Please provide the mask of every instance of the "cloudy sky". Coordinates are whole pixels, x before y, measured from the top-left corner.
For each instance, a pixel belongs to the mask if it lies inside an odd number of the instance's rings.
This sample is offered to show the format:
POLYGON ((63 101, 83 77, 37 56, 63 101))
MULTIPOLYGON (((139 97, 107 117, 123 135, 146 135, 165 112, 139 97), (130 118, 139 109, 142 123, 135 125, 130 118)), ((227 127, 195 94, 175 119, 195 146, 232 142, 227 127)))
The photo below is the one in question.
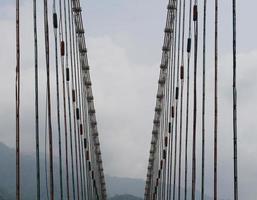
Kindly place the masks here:
MULTIPOLYGON (((145 178, 149 150, 157 84, 166 13, 167 0, 109 0, 95 1, 89 0, 82 4, 93 86, 105 171, 107 175, 140 178, 145 178)), ((257 184, 257 122, 257 107, 255 103, 257 99, 257 86, 256 82, 257 74, 257 28, 249 23, 257 17, 255 10, 257 2, 238 0, 238 62, 239 144, 240 199, 254 200, 257 194, 255 189, 257 184)), ((231 87, 232 83, 231 46, 231 1, 220 1, 220 57, 219 82, 220 93, 219 160, 220 196, 225 197, 231 197, 232 191, 232 126, 231 87)), ((0 126, 1 134, 0 141, 14 148, 15 140, 14 90, 15 72, 15 3, 5 0, 0 0, 0 34, 1 42, 0 49, 1 79, 0 90, 0 126)), ((21 2, 22 74, 22 148, 24 152, 29 153, 34 152, 34 122, 33 77, 32 8, 31 1, 25 0, 21 2)), ((207 77, 208 83, 207 112, 208 136, 207 173, 207 192, 212 195, 212 164, 213 92, 213 4, 208 4, 208 56, 207 77)), ((40 91, 43 97, 45 92, 45 73, 42 25, 39 29, 40 61, 40 78, 41 84, 40 91)), ((40 117, 44 118, 44 97, 40 101, 42 106, 40 117)), ((199 60, 199 84, 201 84, 201 64, 199 60)), ((39 13, 42 13, 42 3, 39 3, 39 13)), ((203 1, 199 1, 200 8, 203 1)), ((41 17, 38 24, 42 23, 41 17)), ((198 139, 200 141, 200 131, 198 139)))

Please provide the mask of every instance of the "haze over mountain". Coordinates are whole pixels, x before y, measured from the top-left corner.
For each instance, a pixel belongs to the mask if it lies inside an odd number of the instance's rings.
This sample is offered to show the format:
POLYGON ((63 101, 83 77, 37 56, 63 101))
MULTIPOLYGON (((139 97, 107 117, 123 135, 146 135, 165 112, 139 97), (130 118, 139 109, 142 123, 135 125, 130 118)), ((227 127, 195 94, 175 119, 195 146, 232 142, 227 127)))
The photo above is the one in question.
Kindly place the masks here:
MULTIPOLYGON (((120 177, 113 177, 107 175, 106 177, 107 189, 109 200, 139 200, 143 199, 145 182, 141 179, 137 179, 120 177)), ((15 198, 14 193, 15 195, 15 150, 8 147, 4 144, 0 142, 0 181, 0 200, 14 200, 15 198)), ((35 165, 35 157, 32 155, 21 155, 21 169, 22 175, 21 179, 23 184, 22 185, 22 198, 28 200, 34 200, 36 194, 35 165)), ((45 171, 44 173, 45 167, 44 156, 43 154, 40 161, 41 163, 41 178, 42 182, 41 186, 42 194, 42 198, 46 200, 46 196, 45 171)), ((58 181, 56 181, 55 189, 56 193, 56 198, 58 198, 59 188, 58 181)), ((58 180, 58 165, 56 162, 54 166, 56 173, 55 180, 58 180)), ((196 194, 196 200, 200 200, 200 194, 198 191, 196 194)), ((211 200, 210 196, 206 196, 205 200, 211 200)))
POLYGON ((117 195, 108 199, 111 200, 144 200, 142 198, 136 197, 132 195, 117 195))
POLYGON ((145 183, 144 180, 140 179, 136 179, 120 177, 116 177, 106 176, 107 188, 108 196, 113 197, 111 196, 126 194, 130 194, 134 196, 141 197, 143 197, 144 193, 144 187, 145 183))
MULTIPOLYGON (((106 176, 107 184, 107 189, 109 198, 110 197, 114 196, 118 199, 116 200, 123 200, 123 196, 122 194, 130 194, 136 197, 143 198, 144 192, 145 181, 141 179, 134 179, 130 178, 116 177, 106 176)), ((201 195, 199 191, 197 191, 196 194, 196 200, 200 200, 201 199, 201 195)), ((205 195, 205 200, 211 200, 214 199, 207 195, 205 195)), ((189 200, 191 198, 191 194, 189 191, 187 195, 188 197, 189 200)), ((182 192, 181 195, 181 199, 184 199, 184 193, 182 192)), ((184 188, 181 188, 181 192, 182 191, 184 191, 184 188)), ((229 200, 227 199, 219 199, 222 200, 229 200)), ((176 188, 176 191, 178 191, 178 188, 176 188)), ((189 188, 188 190, 190 191, 191 189, 189 188)), ((126 197, 126 196, 124 197, 125 199, 126 197)), ((134 199, 137 200, 137 199, 138 198, 134 199)))

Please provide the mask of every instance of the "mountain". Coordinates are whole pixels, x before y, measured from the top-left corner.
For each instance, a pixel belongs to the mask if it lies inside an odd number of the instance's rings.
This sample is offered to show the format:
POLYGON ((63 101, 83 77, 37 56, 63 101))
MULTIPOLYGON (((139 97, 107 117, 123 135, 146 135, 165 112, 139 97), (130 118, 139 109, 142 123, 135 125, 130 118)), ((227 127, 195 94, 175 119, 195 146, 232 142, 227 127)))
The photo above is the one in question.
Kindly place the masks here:
POLYGON ((129 194, 139 197, 143 197, 144 193, 144 189, 145 181, 141 179, 137 179, 120 177, 116 177, 108 176, 107 174, 106 179, 108 196, 111 197, 116 195, 129 194))
MULTIPOLYGON (((0 143, 0 181, 0 200, 11 200, 15 199, 15 150, 9 147, 2 143, 0 143)), ((136 197, 143 197, 144 187, 144 180, 140 179, 122 178, 116 177, 106 176, 107 189, 108 193, 108 197, 112 197, 116 199, 120 198, 123 199, 126 197, 131 199, 132 197, 136 200, 136 197), (129 195, 123 195, 125 194, 131 194, 129 195)), ((21 154, 21 168, 22 192, 22 199, 31 200, 35 200, 36 190, 36 178, 35 159, 34 155, 27 155, 21 154)), ((45 173, 45 166, 44 155, 41 155, 40 163, 41 171, 41 187, 42 199, 46 199, 45 192, 46 194, 45 173)), ((54 166, 56 176, 54 180, 59 180, 58 175, 58 163, 55 163, 54 166)), ((58 199, 59 188, 58 181, 56 181, 55 189, 57 197, 56 199, 58 199)), ((53 159, 57 161, 59 159, 53 159)))
MULTIPOLYGON (((109 200, 139 200, 143 198, 144 192, 145 181, 141 179, 126 178, 122 177, 118 177, 106 176, 107 189, 109 200)), ((2 143, 0 143, 0 200, 15 200, 15 150, 6 146, 2 143)), ((31 200, 35 200, 36 192, 36 180, 35 157, 32 155, 27 155, 21 154, 21 163, 22 199, 31 200)), ((42 199, 47 199, 46 196, 45 166, 44 155, 42 155, 40 160, 41 174, 41 194, 42 199)), ((58 163, 58 159, 53 159, 57 162, 54 163, 55 185, 55 189, 56 199, 59 199, 59 190, 58 163)), ((200 193, 198 190, 196 193, 196 200, 200 200, 200 193)), ((214 198, 206 196, 205 200, 210 200, 214 198)), ((183 200, 183 192, 181 197, 183 200)))
MULTIPOLYGON (((0 200, 14 200, 15 198, 15 159, 15 150, 6 146, 5 144, 1 143, 0 144, 0 200)), ((21 157, 21 183, 22 181, 21 191, 22 199, 31 200, 35 200, 36 192, 36 178, 35 156, 22 154, 21 157)), ((45 172, 44 174, 45 167, 44 156, 42 155, 40 160, 41 176, 41 194, 42 199, 46 199, 46 192, 45 172)), ((54 164, 55 172, 55 180, 58 180, 58 174, 57 170, 59 165, 56 163, 54 164)), ((56 181, 55 189, 56 197, 58 199, 59 189, 58 181, 56 181)))
POLYGON ((139 198, 132 195, 117 195, 111 198, 108 199, 110 200, 144 200, 141 198, 139 198))
MULTIPOLYGON (((117 200, 118 200, 124 196, 121 194, 130 194, 140 199, 141 197, 141 200, 144 196, 144 192, 145 182, 143 179, 137 179, 120 177, 116 177, 106 176, 107 188, 108 196, 111 197, 117 197, 117 200)), ((201 193, 198 191, 196 191, 196 200, 200 200, 201 198, 201 193)), ((212 200, 213 198, 207 195, 205 195, 205 200, 212 200)), ((188 193, 187 199, 191 199, 191 193, 189 192, 188 193)), ((184 192, 182 192, 181 195, 181 199, 184 199, 184 192)), ((181 188, 181 191, 184 191, 184 188, 181 188)), ((190 187, 188 190, 188 191, 191 191, 190 187)), ((179 188, 176 188, 176 192, 178 189, 179 188)), ((218 199, 221 200, 226 200, 224 199, 218 199)), ((173 188, 173 186, 169 187, 172 188, 173 188)), ((109 200, 113 200, 112 198, 109 200)))

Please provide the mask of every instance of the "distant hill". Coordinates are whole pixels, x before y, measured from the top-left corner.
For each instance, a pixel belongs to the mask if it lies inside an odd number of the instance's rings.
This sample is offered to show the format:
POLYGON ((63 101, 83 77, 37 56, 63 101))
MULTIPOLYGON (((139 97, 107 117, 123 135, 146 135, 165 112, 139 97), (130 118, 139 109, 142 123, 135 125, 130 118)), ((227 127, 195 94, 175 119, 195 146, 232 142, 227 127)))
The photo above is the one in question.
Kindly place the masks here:
POLYGON ((111 198, 108 199, 110 200, 144 200, 141 198, 139 198, 132 195, 117 195, 111 198))
MULTIPOLYGON (((0 143, 0 182, 0 200, 15 200, 15 150, 9 147, 2 143, 0 143)), ((22 183, 21 191, 22 199, 31 200, 35 200, 36 192, 36 176, 35 157, 31 155, 21 155, 21 179, 22 183)), ((40 160, 41 174, 41 188, 42 192, 41 198, 46 199, 45 193, 46 189, 44 167, 45 161, 43 155, 40 160)), ((55 189, 56 191, 56 198, 58 198, 59 189, 57 180, 55 189)), ((56 162, 54 166, 56 170, 55 175, 56 173, 55 179, 58 180, 57 173, 58 166, 56 162)))
MULTIPOLYGON (((143 179, 137 179, 120 177, 116 177, 106 176, 107 187, 108 197, 117 197, 117 200, 119 200, 119 197, 123 197, 123 194, 130 194, 134 196, 134 198, 136 197, 140 199, 141 197, 141 200, 144 196, 144 192, 145 182, 143 179)), ((196 191, 196 200, 200 200, 201 198, 201 193, 198 191, 196 191)), ((214 199, 207 195, 205 195, 205 200, 211 200, 214 199)), ((186 198, 190 199, 191 198, 190 194, 192 193, 188 192, 188 197, 186 198)), ((184 193, 181 194, 181 199, 184 199, 184 193)), ((226 200, 224 199, 218 199, 221 200, 226 200)), ((182 188, 181 190, 183 191, 184 189, 182 188)), ((112 200, 113 200, 113 198, 109 199, 112 200)), ((191 190, 190 187, 189 190, 191 190)))
MULTIPOLYGON (((141 179, 134 179, 130 178, 118 177, 106 176, 107 189, 109 200, 142 200, 144 192, 145 181, 141 179)), ((15 200, 15 150, 6 146, 0 142, 0 200, 15 200)), ((21 159, 22 189, 22 199, 31 200, 35 200, 36 192, 36 181, 35 177, 36 173, 35 168, 35 157, 32 155, 22 155, 21 159)), ((46 199, 46 189, 44 167, 44 156, 42 156, 40 161, 42 182, 41 183, 41 194, 42 199, 46 199)), ((58 163, 54 163, 56 186, 55 184, 55 189, 56 199, 59 199, 58 172, 58 163)), ((196 200, 200 200, 200 193, 199 190, 196 194, 196 200)), ((205 200, 212 200, 213 198, 206 196, 205 200)))
POLYGON ((144 193, 144 189, 145 181, 141 179, 136 179, 120 177, 112 177, 107 175, 106 177, 107 187, 108 196, 111 197, 117 195, 129 194, 132 195, 143 198, 144 193))

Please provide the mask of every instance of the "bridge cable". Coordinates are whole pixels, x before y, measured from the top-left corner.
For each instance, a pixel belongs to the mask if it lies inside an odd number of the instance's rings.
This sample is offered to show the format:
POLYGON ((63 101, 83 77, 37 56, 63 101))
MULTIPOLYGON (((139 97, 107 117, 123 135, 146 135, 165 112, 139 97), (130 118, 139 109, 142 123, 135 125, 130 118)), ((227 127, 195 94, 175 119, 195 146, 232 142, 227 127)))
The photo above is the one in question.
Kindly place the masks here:
MULTIPOLYGON (((172 80, 173 67, 172 62, 173 61, 169 62, 169 82, 168 89, 169 87, 168 100, 168 117, 169 121, 168 128, 169 139, 168 146, 168 166, 167 189, 167 199, 170 199, 171 193, 171 176, 172 170, 171 172, 172 160, 172 156, 173 138, 172 134, 173 118, 173 113, 172 115, 173 110, 171 106, 172 98, 171 96, 173 92, 172 87, 172 80)), ((173 51, 174 48, 172 46, 169 56, 169 61, 172 59, 173 51)))
POLYGON ((75 180, 74 158, 73 141, 73 136, 72 138, 73 133, 72 126, 71 105, 70 83, 70 72, 69 63, 68 38, 68 24, 67 20, 69 13, 68 14, 67 3, 68 1, 66 0, 64 3, 64 11, 65 35, 65 47, 66 67, 66 87, 68 99, 68 111, 69 125, 70 141, 70 145, 71 163, 71 169, 72 175, 71 173, 72 183, 72 193, 73 199, 76 199, 75 180))
MULTIPOLYGON (((169 171, 168 184, 170 188, 169 189, 167 197, 168 197, 169 200, 171 198, 172 186, 171 181, 172 183, 172 174, 173 156, 173 143, 174 139, 173 135, 174 119, 174 107, 173 103, 174 89, 174 81, 175 79, 174 74, 175 67, 174 69, 175 64, 174 66, 175 45, 175 40, 176 36, 175 38, 173 33, 173 44, 171 54, 170 66, 171 70, 170 74, 171 78, 170 83, 170 98, 169 103, 171 107, 170 108, 170 116, 171 121, 169 125, 169 133, 170 137, 169 144, 169 171)), ((174 26, 174 22, 173 25, 173 30, 175 30, 174 26)))
POLYGON ((77 47, 77 40, 75 30, 74 23, 74 19, 72 20, 73 32, 73 46, 74 64, 74 80, 75 86, 76 104, 76 114, 77 130, 78 146, 78 150, 79 156, 78 154, 79 160, 80 178, 81 194, 81 198, 84 199, 83 176, 82 159, 81 155, 82 155, 81 150, 81 146, 80 127, 80 122, 81 118, 80 113, 80 101, 79 96, 78 85, 77 81, 79 81, 77 75, 78 62, 77 47))
POLYGON ((236 16, 237 12, 236 7, 236 0, 232 0, 233 14, 233 138, 233 144, 234 164, 234 200, 238 200, 238 165, 237 140, 237 44, 236 33, 237 25, 236 16))
POLYGON ((192 0, 190 0, 189 7, 189 28, 188 32, 187 49, 187 82, 186 101, 186 118, 185 137, 185 170, 184 174, 185 172, 184 195, 184 200, 187 200, 188 181, 188 141, 189 123, 189 110, 190 92, 190 68, 191 52, 192 34, 192 27, 191 29, 192 23, 192 0))
POLYGON ((202 77, 203 75, 202 86, 202 153, 201 180, 201 200, 204 200, 205 198, 205 157, 205 121, 206 97, 206 56, 206 20, 207 4, 207 0, 204 0, 204 5, 203 24, 203 64, 203 72, 202 77))
MULTIPOLYGON (((167 173, 167 189, 166 194, 168 200, 169 198, 169 192, 171 187, 170 183, 170 179, 171 167, 170 169, 171 163, 171 150, 172 146, 171 143, 173 142, 171 132, 171 118, 172 120, 171 111, 171 106, 172 80, 172 70, 171 57, 173 54, 173 46, 169 52, 168 61, 169 59, 168 66, 168 85, 167 102, 167 106, 168 114, 167 112, 168 124, 168 136, 167 140, 168 146, 167 155, 168 153, 167 160, 167 164, 168 168, 167 173)), ((173 24, 171 18, 170 20, 170 24, 169 25, 171 30, 173 24)), ((171 16, 172 16, 172 12, 169 12, 171 16)), ((170 41, 171 44, 173 42, 171 41, 170 41)), ((169 34, 173 34, 172 32, 169 34)), ((172 38, 170 39, 172 40, 172 38)))
POLYGON ((60 114, 60 103, 59 80, 59 76, 58 53, 58 41, 57 43, 58 37, 57 33, 58 27, 58 21, 56 9, 56 2, 57 1, 53 0, 53 23, 54 33, 55 51, 55 58, 56 76, 56 89, 57 113, 57 122, 58 138, 59 156, 59 176, 60 186, 59 184, 60 190, 60 199, 63 200, 63 177, 62 168, 63 170, 62 163, 62 140, 61 133, 60 114))
POLYGON ((45 173, 45 182, 46 192, 47 200, 51 199, 49 197, 49 192, 48 175, 48 166, 47 159, 48 161, 47 153, 48 155, 47 146, 48 139, 47 137, 48 133, 47 135, 48 125, 48 114, 47 107, 48 103, 47 94, 47 90, 46 88, 45 98, 46 96, 45 101, 45 114, 44 131, 45 135, 44 140, 44 161, 45 167, 44 165, 45 173))
POLYGON ((82 110, 83 121, 84 125, 83 129, 84 141, 84 151, 83 149, 84 155, 84 161, 85 169, 86 185, 86 189, 87 199, 90 199, 89 184, 88 178, 89 179, 87 171, 88 171, 87 160, 87 156, 86 154, 88 146, 88 139, 86 134, 87 130, 86 123, 86 114, 85 101, 86 101, 84 92, 83 83, 82 71, 80 67, 80 71, 79 71, 81 79, 80 84, 81 90, 81 94, 82 110))
POLYGON ((164 194, 163 199, 169 198, 168 197, 168 192, 170 187, 169 184, 169 180, 170 166, 169 168, 170 163, 169 154, 170 154, 169 141, 171 134, 169 130, 171 125, 170 116, 171 107, 170 106, 170 102, 171 96, 170 98, 171 92, 171 65, 170 61, 172 53, 171 54, 172 32, 172 19, 171 21, 172 16, 172 12, 168 10, 168 13, 166 25, 166 30, 170 30, 168 33, 169 42, 168 46, 169 50, 166 56, 168 61, 167 79, 166 83, 165 96, 165 112, 166 110, 165 119, 166 124, 164 132, 165 130, 164 146, 165 144, 164 157, 165 162, 164 169, 164 178, 165 176, 164 184, 165 182, 164 189, 164 194))
POLYGON ((174 101, 175 107, 175 131, 174 129, 175 138, 174 145, 175 143, 174 152, 174 168, 173 187, 173 200, 177 199, 176 198, 176 189, 177 171, 177 162, 178 138, 178 125, 179 121, 178 117, 179 101, 180 101, 179 96, 179 77, 180 65, 180 61, 181 37, 181 14, 182 2, 183 1, 179 0, 179 19, 178 21, 176 16, 176 24, 178 30, 175 31, 177 31, 177 35, 176 44, 177 42, 176 56, 175 58, 176 62, 174 62, 174 69, 176 65, 176 82, 174 85, 174 87, 176 83, 175 93, 175 97, 174 101))
MULTIPOLYGON (((84 137, 83 139, 84 133, 84 118, 83 114, 84 112, 84 108, 82 104, 81 84, 82 83, 81 76, 81 68, 79 62, 79 58, 77 58, 78 64, 77 63, 78 69, 77 67, 78 84, 78 88, 79 92, 78 93, 79 95, 78 100, 79 98, 80 116, 80 133, 81 141, 80 139, 81 145, 80 143, 81 147, 82 170, 83 182, 84 198, 86 199, 87 194, 87 190, 86 176, 85 172, 86 170, 85 163, 85 159, 84 142, 84 137)), ((79 55, 78 49, 78 45, 76 49, 77 53, 77 56, 79 56, 78 53, 79 55)))
POLYGON ((39 142, 39 105, 38 101, 39 97, 38 90, 38 46, 37 27, 37 5, 36 0, 33 0, 33 16, 34 34, 34 53, 35 77, 35 132, 36 150, 36 173, 37 191, 37 200, 40 200, 40 182, 41 184, 40 175, 40 161, 39 142))
POLYGON ((184 83, 184 47, 185 29, 185 9, 186 5, 185 0, 183 2, 183 12, 182 29, 182 49, 181 54, 182 54, 181 58, 180 75, 180 88, 181 86, 180 93, 180 134, 179 151, 179 167, 178 190, 178 199, 180 200, 181 198, 181 174, 182 156, 182 140, 183 122, 183 103, 184 83))
POLYGON ((171 126, 169 131, 170 133, 170 164, 169 168, 170 168, 169 182, 170 188, 168 198, 171 198, 172 192, 172 178, 173 154, 173 146, 174 136, 173 134, 175 117, 174 101, 173 103, 175 88, 175 64, 176 46, 176 12, 175 14, 177 7, 176 9, 175 1, 173 1, 173 25, 172 23, 173 31, 173 38, 172 44, 173 42, 172 49, 172 54, 170 62, 171 68, 171 92, 170 96, 171 114, 171 126))
POLYGON ((80 97, 79 82, 80 80, 78 74, 78 70, 80 67, 79 63, 78 46, 78 41, 77 30, 75 24, 75 19, 76 21, 75 14, 75 10, 76 12, 75 5, 73 7, 71 2, 71 8, 73 8, 73 18, 72 22, 73 30, 73 39, 74 47, 73 45, 74 63, 74 77, 75 83, 76 103, 76 108, 77 128, 78 145, 79 159, 80 174, 81 192, 81 198, 84 199, 86 194, 85 193, 85 189, 84 185, 85 185, 84 176, 84 172, 83 153, 83 146, 81 137, 82 133, 83 126, 81 122, 82 120, 81 114, 80 97))
POLYGON ((50 158, 49 156, 50 163, 49 161, 50 179, 50 199, 53 200, 54 200, 54 185, 53 166, 53 146, 52 129, 52 125, 51 106, 51 100, 50 81, 50 71, 49 44, 49 34, 48 15, 48 5, 47 0, 44 0, 44 19, 45 39, 45 49, 46 61, 47 81, 47 88, 48 108, 48 126, 49 142, 49 150, 50 158))
POLYGON ((74 62, 75 58, 73 56, 73 34, 72 19, 71 14, 72 16, 71 5, 70 0, 68 0, 68 10, 69 28, 69 34, 70 52, 70 58, 71 70, 71 79, 72 95, 72 99, 73 117, 73 121, 74 135, 75 153, 75 160, 76 176, 77 194, 77 199, 79 200, 80 198, 80 191, 79 176, 79 172, 78 155, 78 148, 77 144, 78 144, 77 139, 77 135, 76 116, 76 96, 74 84, 74 74, 73 70, 74 66, 74 62))
POLYGON ((192 200, 195 200, 196 184, 196 139, 197 119, 197 68, 198 48, 198 2, 199 1, 195 0, 193 9, 193 13, 194 31, 194 79, 193 105, 193 136, 192 155, 192 200))
POLYGON ((84 194, 84 198, 86 198, 86 189, 85 172, 85 168, 84 151, 84 147, 83 143, 84 141, 82 137, 83 137, 84 133, 83 123, 84 117, 82 113, 83 113, 83 109, 81 95, 82 97, 81 90, 81 82, 82 82, 80 74, 81 65, 79 57, 79 53, 78 44, 79 43, 78 36, 76 36, 76 41, 77 39, 76 46, 77 64, 77 85, 78 91, 79 109, 80 122, 79 127, 80 138, 81 154, 82 172, 83 186, 84 194))
POLYGON ((81 137, 83 133, 83 128, 81 112, 82 109, 81 104, 80 92, 79 81, 80 83, 79 75, 79 71, 80 65, 79 61, 78 48, 78 36, 76 33, 76 28, 74 24, 76 19, 75 16, 75 7, 73 7, 73 24, 74 36, 74 54, 76 62, 74 68, 75 81, 75 85, 77 97, 77 110, 76 108, 77 115, 76 113, 77 117, 78 140, 79 152, 80 170, 80 174, 81 188, 82 198, 84 199, 86 194, 84 193, 86 192, 85 189, 84 169, 83 152, 83 142, 81 137))
MULTIPOLYGON (((89 114, 90 113, 86 112, 86 123, 87 121, 86 125, 87 129, 88 142, 86 154, 87 166, 88 170, 87 171, 87 176, 89 179, 89 190, 88 188, 90 198, 93 198, 92 189, 91 178, 90 174, 91 170, 91 154, 90 156, 91 148, 90 134, 89 136, 90 132, 89 121, 89 114)), ((88 101, 85 101, 85 110, 89 111, 88 110, 88 101)), ((84 95, 87 96, 88 99, 88 95, 87 94, 84 95)), ((86 91, 84 92, 86 93, 86 91)))
POLYGON ((64 43, 63 28, 63 23, 62 4, 62 0, 59 0, 59 24, 60 24, 59 28, 59 32, 60 38, 59 36, 60 48, 61 63, 62 79, 62 86, 63 106, 63 111, 64 127, 65 147, 65 161, 66 181, 66 194, 67 200, 71 199, 70 198, 70 194, 69 175, 69 163, 68 144, 68 139, 67 120, 67 114, 66 101, 67 103, 66 97, 65 78, 65 45, 68 45, 64 43))
MULTIPOLYGON (((158 95, 157 93, 157 103, 159 100, 160 104, 161 111, 157 107, 156 113, 158 116, 161 112, 161 128, 160 130, 161 136, 159 141, 161 142, 161 148, 159 152, 159 157, 163 159, 160 162, 160 169, 162 173, 162 177, 160 177, 160 181, 161 185, 160 192, 162 198, 165 198, 166 188, 166 186, 168 190, 168 182, 166 185, 166 165, 170 166, 169 165, 168 159, 166 158, 168 141, 166 143, 166 139, 167 127, 169 108, 169 107, 167 99, 169 98, 168 93, 169 93, 170 77, 170 60, 171 50, 170 52, 172 28, 171 24, 172 20, 172 14, 173 10, 172 6, 171 1, 169 1, 167 17, 166 24, 164 41, 163 52, 160 78, 158 91, 159 89, 161 92, 161 97, 159 93, 158 95)), ((168 174, 170 171, 168 166, 168 168, 168 174)))
POLYGON ((214 200, 217 200, 218 196, 218 190, 217 192, 218 187, 218 183, 217 164, 218 150, 217 143, 218 125, 218 0, 215 0, 215 61, 214 65, 215 64, 214 89, 214 200))
POLYGON ((19 0, 16 0, 16 81, 15 86, 16 106, 16 200, 20 200, 20 4, 19 0))

